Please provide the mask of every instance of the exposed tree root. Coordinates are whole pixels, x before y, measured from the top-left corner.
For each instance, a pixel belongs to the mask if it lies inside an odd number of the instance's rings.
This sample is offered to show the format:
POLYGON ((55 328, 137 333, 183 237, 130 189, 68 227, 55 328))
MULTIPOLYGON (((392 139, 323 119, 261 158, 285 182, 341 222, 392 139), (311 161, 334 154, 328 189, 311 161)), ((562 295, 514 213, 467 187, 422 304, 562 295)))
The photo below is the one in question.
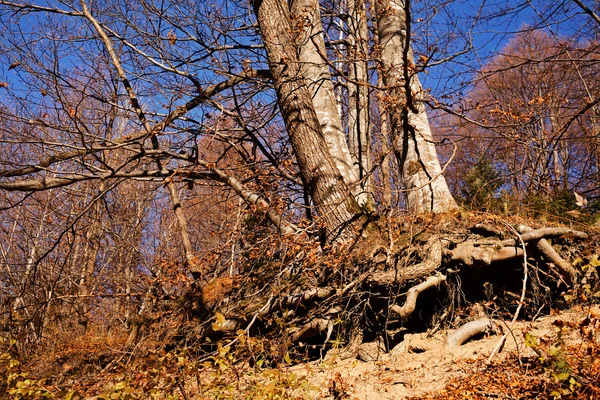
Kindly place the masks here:
POLYGON ((406 318, 411 315, 414 311, 416 306, 416 301, 420 293, 432 287, 437 286, 442 283, 446 281, 446 276, 439 274, 439 275, 430 277, 425 281, 415 286, 411 287, 408 291, 407 296, 405 302, 403 306, 394 305, 390 306, 390 311, 394 312, 401 318, 406 318))
POLYGON ((445 250, 445 255, 450 256, 452 261, 456 262, 460 262, 469 267, 488 266, 494 262, 504 261, 523 256, 523 252, 520 248, 513 246, 497 247, 499 246, 487 246, 483 247, 474 241, 468 241, 459 244, 454 250, 445 250))
POLYGON ((333 326, 332 322, 328 319, 321 318, 317 318, 312 320, 300 328, 290 328, 288 331, 292 342, 297 342, 300 340, 310 338, 315 336, 333 326))
POLYGON ((460 346, 476 335, 485 333, 490 331, 498 326, 493 320, 486 318, 471 321, 463 325, 448 336, 445 344, 449 347, 453 347, 460 346))
MULTIPOLYGON (((444 307, 444 314, 438 313, 435 321, 439 324, 448 324, 450 316, 455 315, 454 304, 467 304, 471 301, 480 301, 483 294, 475 295, 474 300, 457 300, 456 296, 464 295, 459 285, 467 277, 476 276, 479 281, 495 285, 494 279, 502 281, 487 299, 497 302, 491 306, 500 315, 508 316, 509 312, 505 307, 516 303, 508 295, 516 292, 514 274, 522 270, 526 277, 525 261, 539 271, 539 263, 555 264, 559 274, 541 274, 529 283, 525 278, 518 305, 529 308, 519 318, 539 309, 539 304, 543 299, 532 299, 533 307, 525 305, 524 293, 535 293, 535 285, 541 285, 547 290, 558 285, 547 284, 563 282, 571 286, 577 285, 577 273, 568 261, 563 258, 547 239, 556 238, 555 246, 562 245, 566 241, 587 239, 586 233, 565 228, 549 228, 533 229, 521 226, 508 232, 487 224, 476 224, 468 231, 438 231, 422 230, 422 236, 403 243, 396 237, 394 249, 377 244, 372 251, 359 256, 320 251, 317 256, 293 257, 295 272, 283 276, 287 270, 277 261, 276 280, 257 279, 263 286, 240 285, 244 289, 236 292, 233 287, 224 300, 215 302, 209 309, 211 313, 219 310, 222 305, 227 305, 230 316, 224 320, 220 317, 203 334, 208 337, 230 335, 243 329, 249 334, 272 335, 285 338, 288 343, 308 343, 311 349, 320 349, 321 356, 336 343, 347 343, 346 347, 336 348, 332 353, 339 357, 356 355, 364 337, 372 340, 378 335, 398 339, 408 332, 397 330, 401 322, 404 329, 411 324, 419 325, 415 311, 431 307, 431 300, 444 307), (433 294, 420 301, 421 293, 443 284, 449 287, 443 294, 449 298, 438 300, 433 294), (510 279, 498 269, 485 269, 501 262, 512 275, 510 279), (405 293, 403 304, 395 304, 395 300, 401 292, 405 293), (521 237, 505 239, 512 234, 521 237), (324 268, 314 262, 324 262, 324 268), (419 259, 410 265, 408 260, 419 259), (263 293, 254 299, 255 293, 263 293), (330 340, 335 331, 335 340, 330 340)), ((475 336, 499 327, 492 319, 484 318, 467 323, 448 336, 446 346, 459 346, 475 336)), ((478 288, 469 287, 471 293, 478 288)))
POLYGON ((485 237, 495 236, 498 237, 502 237, 503 235, 502 231, 491 225, 487 224, 479 223, 481 224, 476 224, 472 227, 469 229, 473 232, 481 235, 485 237))
MULTIPOLYGON (((577 274, 569 262, 568 262, 561 257, 546 239, 542 238, 537 241, 536 248, 548 261, 556 265, 568 285, 572 285, 577 280, 577 274)), ((516 229, 522 234, 521 237, 525 236, 525 234, 533 232, 532 228, 522 225, 516 229)), ((574 236, 583 239, 588 238, 586 234, 581 232, 577 232, 578 236, 574 236)))
POLYGON ((380 285, 390 285, 408 281, 432 274, 440 267, 442 260, 442 254, 443 247, 448 245, 449 241, 440 239, 438 235, 429 239, 426 245, 428 249, 427 255, 424 257, 424 261, 418 264, 404 268, 399 268, 397 264, 393 270, 372 273, 367 278, 367 282, 380 285))
MULTIPOLYGON (((546 239, 556 237, 571 238, 575 239, 584 240, 588 238, 588 235, 586 233, 566 228, 539 228, 541 229, 531 230, 526 232, 521 235, 521 238, 525 243, 542 239, 546 239)), ((500 242, 501 245, 514 245, 518 244, 518 239, 510 239, 500 242)))
MULTIPOLYGON (((500 241, 489 241, 468 240, 458 244, 454 249, 443 251, 455 262, 459 262, 469 267, 488 266, 495 262, 505 261, 523 256, 523 249, 519 248, 516 239, 508 239, 500 241)), ((576 273, 569 263, 563 259, 545 238, 559 237, 583 240, 589 237, 586 233, 565 228, 543 228, 535 230, 525 226, 521 226, 517 229, 522 233, 521 238, 524 243, 533 243, 537 250, 544 256, 547 261, 556 265, 567 284, 571 285, 576 282, 576 273)), ((492 228, 486 227, 484 232, 493 232, 492 228)), ((481 224, 476 225, 481 229, 481 224)))

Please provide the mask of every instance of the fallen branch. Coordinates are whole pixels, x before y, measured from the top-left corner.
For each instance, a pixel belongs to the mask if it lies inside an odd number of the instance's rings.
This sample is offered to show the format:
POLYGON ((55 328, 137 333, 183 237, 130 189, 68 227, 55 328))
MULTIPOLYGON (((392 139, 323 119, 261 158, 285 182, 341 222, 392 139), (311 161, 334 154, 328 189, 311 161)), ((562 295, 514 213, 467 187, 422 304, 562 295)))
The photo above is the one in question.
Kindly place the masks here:
POLYGON ((406 318, 412 314, 415 309, 416 305, 416 301, 420 293, 432 287, 437 286, 442 283, 446 281, 446 276, 440 274, 436 276, 431 276, 425 281, 415 286, 411 287, 408 291, 405 302, 403 306, 394 305, 390 306, 390 311, 391 311, 397 314, 402 318, 406 318))
POLYGON ((103 298, 126 297, 137 297, 146 295, 146 293, 140 292, 134 293, 101 293, 83 294, 65 295, 53 297, 52 300, 56 300, 76 298, 89 298, 96 297, 103 298))

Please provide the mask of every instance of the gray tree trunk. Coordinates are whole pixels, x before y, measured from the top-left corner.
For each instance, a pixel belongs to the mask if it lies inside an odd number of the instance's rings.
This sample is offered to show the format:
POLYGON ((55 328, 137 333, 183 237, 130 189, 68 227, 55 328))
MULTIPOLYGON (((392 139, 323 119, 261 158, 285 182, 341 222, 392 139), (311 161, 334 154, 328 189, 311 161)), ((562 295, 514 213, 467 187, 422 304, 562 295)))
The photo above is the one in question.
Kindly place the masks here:
POLYGON ((356 216, 360 211, 357 203, 350 191, 328 150, 320 123, 314 108, 310 93, 302 73, 302 64, 297 56, 300 52, 295 40, 287 0, 254 0, 254 9, 265 47, 281 111, 300 170, 304 182, 307 186, 321 218, 325 222, 329 240, 342 240, 351 239, 356 233, 358 220, 356 216))
POLYGON ((349 149, 353 159, 356 172, 361 182, 360 189, 363 197, 372 198, 372 177, 368 175, 372 168, 370 120, 368 76, 368 42, 369 34, 364 0, 348 0, 348 49, 347 53, 348 61, 348 137, 349 149))
POLYGON ((376 7, 379 40, 381 48, 382 74, 383 81, 387 88, 391 100, 387 107, 389 112, 395 152, 401 172, 401 177, 406 194, 407 208, 413 214, 432 212, 446 212, 457 208, 441 170, 425 109, 423 88, 416 73, 412 48, 410 41, 410 5, 408 0, 382 0, 375 3, 376 7))
MULTIPOLYGON (((390 165, 393 159, 390 155, 393 149, 390 148, 390 131, 389 116, 382 104, 380 99, 378 97, 379 115, 380 118, 379 122, 381 146, 381 151, 383 155, 381 162, 381 173, 382 201, 384 206, 389 210, 392 208, 393 199, 391 185, 391 169, 390 165)), ((384 88, 382 73, 377 73, 377 84, 379 88, 384 88)), ((378 45, 379 43, 377 34, 375 34, 375 44, 378 45)))
POLYGON ((355 186, 359 180, 359 169, 353 165, 354 161, 350 153, 338 108, 333 84, 328 63, 326 57, 326 52, 318 0, 291 0, 290 5, 290 11, 294 26, 300 30, 300 39, 298 40, 300 69, 310 92, 314 108, 322 130, 327 147, 345 183, 357 197, 360 205, 366 200, 361 188, 355 186))

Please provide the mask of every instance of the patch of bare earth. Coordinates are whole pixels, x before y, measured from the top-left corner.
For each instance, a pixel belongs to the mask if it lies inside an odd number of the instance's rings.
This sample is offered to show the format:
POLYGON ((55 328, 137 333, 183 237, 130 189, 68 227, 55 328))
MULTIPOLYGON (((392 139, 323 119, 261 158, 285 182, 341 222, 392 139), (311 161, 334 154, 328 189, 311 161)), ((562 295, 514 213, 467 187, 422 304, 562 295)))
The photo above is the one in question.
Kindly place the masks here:
POLYGON ((574 308, 555 315, 542 317, 533 322, 516 322, 512 327, 497 320, 503 333, 508 332, 507 338, 500 350, 487 362, 489 358, 501 339, 501 332, 493 333, 477 340, 472 340, 460 346, 447 346, 446 340, 451 331, 439 331, 432 335, 424 334, 406 334, 404 340, 387 353, 376 343, 362 344, 357 358, 343 359, 330 353, 321 361, 291 367, 291 372, 308 380, 320 392, 314 397, 324 399, 401 399, 522 398, 551 398, 560 394, 557 390, 561 387, 556 376, 560 371, 561 365, 553 365, 550 359, 540 361, 540 352, 543 356, 553 347, 564 353, 564 357, 576 357, 584 363, 578 371, 573 365, 571 371, 579 391, 570 394, 567 387, 560 398, 596 398, 600 393, 593 391, 599 381, 599 359, 584 360, 587 354, 594 358, 595 350, 588 347, 600 345, 600 337, 596 333, 600 306, 574 308), (544 363, 549 364, 544 368, 538 366, 544 363), (589 390, 582 386, 589 384, 589 390))

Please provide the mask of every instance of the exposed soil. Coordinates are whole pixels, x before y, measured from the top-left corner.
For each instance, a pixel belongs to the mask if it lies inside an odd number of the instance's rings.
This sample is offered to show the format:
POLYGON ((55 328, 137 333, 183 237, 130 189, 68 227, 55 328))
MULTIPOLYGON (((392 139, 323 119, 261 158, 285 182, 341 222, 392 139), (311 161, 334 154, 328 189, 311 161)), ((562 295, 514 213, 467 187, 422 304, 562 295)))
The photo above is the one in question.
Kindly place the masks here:
MULTIPOLYGON (((460 391, 467 389, 482 376, 504 374, 504 384, 480 386, 478 394, 484 398, 511 398, 510 390, 523 376, 512 368, 521 364, 526 369, 531 360, 539 360, 539 356, 531 347, 526 345, 525 332, 542 344, 555 346, 569 353, 590 345, 581 335, 581 331, 572 328, 586 319, 600 317, 600 306, 574 308, 555 315, 542 317, 533 322, 517 322, 512 326, 502 323, 502 331, 510 332, 504 345, 488 365, 488 358, 501 339, 500 332, 476 340, 472 340, 459 347, 449 347, 444 344, 449 331, 439 331, 433 334, 410 334, 387 354, 377 343, 362 344, 358 358, 342 359, 328 354, 323 361, 294 366, 290 370, 306 379, 319 390, 316 398, 329 399, 390 399, 417 398, 477 398, 477 392, 472 392, 466 397, 461 397, 460 391), (455 383, 446 390, 442 390, 450 383, 455 383)), ((551 368, 532 379, 553 381, 551 368)), ((594 331, 595 345, 600 345, 600 336, 594 331)), ((598 374, 597 365, 595 369, 590 367, 588 372, 598 374)), ((592 381, 594 377, 588 376, 580 380, 592 381)), ((590 361, 598 365, 598 359, 590 361)), ((528 397, 523 392, 521 398, 528 397)))

